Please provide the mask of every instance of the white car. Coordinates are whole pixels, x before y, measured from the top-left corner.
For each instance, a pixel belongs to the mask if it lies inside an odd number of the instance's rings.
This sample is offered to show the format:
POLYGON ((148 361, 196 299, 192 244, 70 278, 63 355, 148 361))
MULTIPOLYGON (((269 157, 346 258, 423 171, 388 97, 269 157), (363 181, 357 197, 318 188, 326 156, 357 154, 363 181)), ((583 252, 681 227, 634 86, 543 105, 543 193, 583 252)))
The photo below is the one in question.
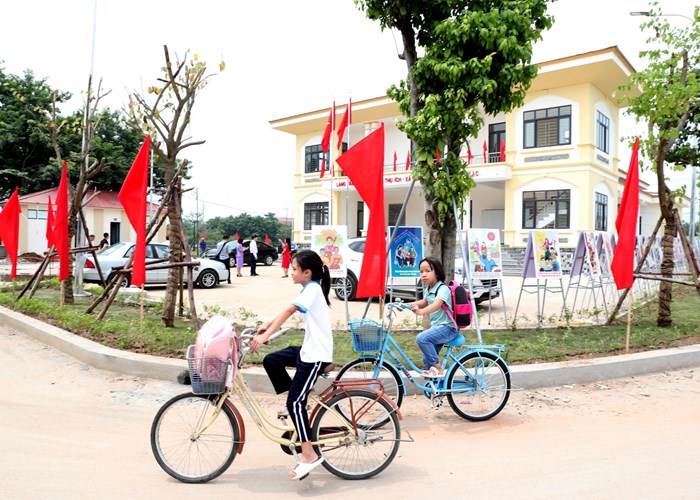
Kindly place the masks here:
MULTIPOLYGON (((135 242, 118 242, 97 253, 97 257, 103 276, 108 280, 111 276, 115 267, 122 267, 134 251, 135 242)), ((203 288, 211 288, 217 285, 222 281, 229 279, 229 273, 222 262, 206 259, 199 259, 200 265, 193 268, 193 279, 195 284, 203 288)), ((146 247, 146 263, 168 258, 170 245, 162 243, 149 243, 146 247)), ((83 281, 88 282, 100 282, 99 274, 91 255, 86 258, 83 273, 83 281)), ((166 284, 168 276, 169 269, 146 270, 146 284, 166 284)), ((127 287, 131 285, 131 275, 125 275, 122 286, 127 287)))
MULTIPOLYGON (((364 253, 365 238, 348 239, 347 272, 347 277, 333 279, 333 288, 337 297, 343 301, 347 294, 348 300, 354 300, 356 296, 358 281, 364 253)), ((419 278, 388 278, 387 284, 386 295, 413 300, 422 299, 422 284, 419 278)), ((487 289, 497 285, 497 280, 485 280, 473 279, 474 291, 474 301, 478 303, 488 300, 490 292, 492 299, 499 296, 499 292, 487 289)), ((462 283, 461 270, 461 259, 457 259, 455 263, 455 274, 453 280, 462 283)))

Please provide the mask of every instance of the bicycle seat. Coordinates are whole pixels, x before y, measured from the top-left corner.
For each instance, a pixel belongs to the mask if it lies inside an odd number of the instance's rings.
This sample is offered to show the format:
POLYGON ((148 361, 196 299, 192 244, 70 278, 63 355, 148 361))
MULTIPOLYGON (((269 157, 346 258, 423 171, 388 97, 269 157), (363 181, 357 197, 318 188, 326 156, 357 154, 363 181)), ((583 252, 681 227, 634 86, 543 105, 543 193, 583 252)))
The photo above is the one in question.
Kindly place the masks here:
POLYGON ((446 346, 450 346, 455 347, 460 346, 465 343, 465 338, 463 335, 459 334, 456 338, 442 345, 446 346))

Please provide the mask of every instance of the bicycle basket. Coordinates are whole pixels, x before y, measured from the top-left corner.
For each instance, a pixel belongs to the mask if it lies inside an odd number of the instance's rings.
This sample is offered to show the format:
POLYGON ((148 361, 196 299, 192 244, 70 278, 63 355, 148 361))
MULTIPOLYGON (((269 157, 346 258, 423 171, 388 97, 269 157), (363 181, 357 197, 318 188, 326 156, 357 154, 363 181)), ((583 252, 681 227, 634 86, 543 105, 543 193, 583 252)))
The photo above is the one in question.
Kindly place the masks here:
POLYGON ((376 352, 381 348, 383 328, 382 324, 372 320, 366 319, 349 321, 349 325, 352 336, 353 348, 355 352, 376 352))
POLYGON ((218 394, 222 393, 226 390, 227 372, 230 361, 213 356, 194 357, 194 351, 195 345, 188 346, 186 357, 191 380, 192 390, 193 394, 218 394))

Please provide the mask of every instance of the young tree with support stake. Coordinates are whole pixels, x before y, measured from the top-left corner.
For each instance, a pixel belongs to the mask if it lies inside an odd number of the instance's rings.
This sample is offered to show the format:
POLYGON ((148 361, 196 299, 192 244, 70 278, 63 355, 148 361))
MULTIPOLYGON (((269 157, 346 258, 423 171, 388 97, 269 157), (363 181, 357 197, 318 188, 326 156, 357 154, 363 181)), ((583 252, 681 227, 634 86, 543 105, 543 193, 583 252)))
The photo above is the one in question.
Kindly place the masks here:
POLYGON ((382 28, 397 29, 401 34, 404 48, 399 57, 407 62, 408 78, 387 91, 406 118, 397 125, 411 140, 415 163, 413 175, 420 181, 425 194, 425 218, 428 231, 427 254, 440 258, 449 277, 454 271, 456 224, 453 211, 453 199, 461 211, 470 190, 475 185, 460 154, 470 137, 475 137, 483 124, 481 109, 488 114, 506 112, 523 103, 526 92, 537 73, 537 67, 530 64, 533 45, 552 24, 552 18, 546 15, 548 0, 497 0, 486 2, 475 0, 454 0, 424 1, 354 0, 369 18, 379 21, 382 28), (437 151, 445 154, 440 162, 435 161, 437 151), (418 47, 424 48, 424 55, 419 58, 418 47))
MULTIPOLYGON (((696 116, 700 105, 700 81, 697 71, 700 67, 700 8, 695 7, 694 22, 683 28, 673 28, 658 7, 658 3, 652 3, 649 22, 642 24, 642 28, 652 28, 655 34, 647 40, 651 49, 640 52, 640 56, 647 59, 649 65, 643 70, 631 75, 629 84, 623 88, 620 102, 627 103, 629 112, 638 120, 647 122, 647 135, 640 140, 640 148, 651 161, 651 166, 657 177, 659 203, 664 225, 664 234, 662 240, 663 255, 661 273, 663 278, 672 280, 674 267, 673 244, 678 229, 674 215, 675 200, 683 193, 669 189, 666 180, 665 162, 671 159, 671 154, 679 143, 679 138, 696 116)), ((672 296, 672 282, 660 281, 657 323, 660 327, 672 326, 671 306, 672 296)))
MULTIPOLYGON (((136 92, 131 96, 128 108, 131 126, 136 129, 154 131, 153 152, 163 161, 165 185, 170 185, 177 170, 178 154, 188 147, 203 144, 205 140, 192 140, 185 135, 190 123, 196 96, 207 84, 212 74, 207 73, 207 63, 200 61, 196 53, 189 61, 187 52, 182 60, 171 61, 168 47, 164 45, 165 61, 162 77, 158 79, 158 84, 148 87, 148 96, 136 92), (152 103, 149 96, 153 97, 152 103)), ((180 214, 177 208, 181 201, 181 192, 179 190, 168 206, 170 258, 171 263, 182 262, 182 252, 183 246, 180 214)), ((163 323, 169 327, 174 326, 175 309, 180 281, 180 270, 173 266, 169 271, 162 316, 163 323)), ((219 66, 220 70, 224 69, 223 61, 219 66)))

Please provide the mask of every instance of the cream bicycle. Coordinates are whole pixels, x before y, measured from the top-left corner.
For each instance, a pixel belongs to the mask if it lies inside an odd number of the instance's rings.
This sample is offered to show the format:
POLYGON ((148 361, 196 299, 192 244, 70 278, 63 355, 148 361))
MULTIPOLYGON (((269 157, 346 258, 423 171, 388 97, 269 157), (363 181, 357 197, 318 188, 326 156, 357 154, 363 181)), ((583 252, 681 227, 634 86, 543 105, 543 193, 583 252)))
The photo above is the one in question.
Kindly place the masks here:
MULTIPOLYGON (((193 391, 173 397, 160 408, 154 419, 151 430, 151 446, 156 460, 166 473, 182 482, 199 483, 210 481, 225 472, 245 445, 246 428, 240 412, 231 399, 234 393, 249 413, 254 423, 266 438, 280 445, 285 452, 296 457, 300 444, 294 427, 285 423, 286 416, 279 416, 279 423, 270 417, 256 398, 240 370, 250 350, 249 343, 256 330, 249 328, 242 332, 239 339, 240 344, 235 365, 215 357, 193 358, 194 346, 188 347, 187 356, 193 391), (217 380, 202 380, 202 374, 207 372, 209 379, 212 372, 217 373, 217 380)), ((392 401, 384 396, 383 386, 375 381, 360 380, 348 382, 333 382, 323 393, 309 395, 311 435, 315 452, 324 459, 323 466, 331 473, 344 479, 365 479, 378 474, 390 464, 396 455, 401 441, 400 411, 392 401), (380 429, 374 429, 372 423, 380 419, 389 423, 380 429)), ((270 337, 270 342, 282 335, 288 330, 281 330, 270 337)))

